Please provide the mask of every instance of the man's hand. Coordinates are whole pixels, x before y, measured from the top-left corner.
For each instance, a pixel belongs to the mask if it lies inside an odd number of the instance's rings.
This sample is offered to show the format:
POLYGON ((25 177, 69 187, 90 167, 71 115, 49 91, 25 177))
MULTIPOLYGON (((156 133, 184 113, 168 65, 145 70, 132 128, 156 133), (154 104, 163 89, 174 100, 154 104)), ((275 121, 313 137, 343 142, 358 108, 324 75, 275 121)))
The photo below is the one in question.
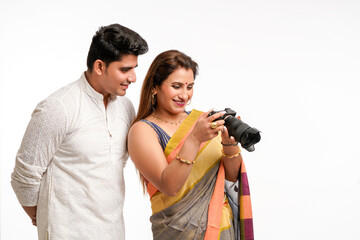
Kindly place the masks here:
POLYGON ((26 206, 22 206, 25 211, 30 218, 31 218, 32 222, 33 225, 36 226, 37 226, 36 215, 37 210, 37 206, 29 206, 31 207, 26 206))

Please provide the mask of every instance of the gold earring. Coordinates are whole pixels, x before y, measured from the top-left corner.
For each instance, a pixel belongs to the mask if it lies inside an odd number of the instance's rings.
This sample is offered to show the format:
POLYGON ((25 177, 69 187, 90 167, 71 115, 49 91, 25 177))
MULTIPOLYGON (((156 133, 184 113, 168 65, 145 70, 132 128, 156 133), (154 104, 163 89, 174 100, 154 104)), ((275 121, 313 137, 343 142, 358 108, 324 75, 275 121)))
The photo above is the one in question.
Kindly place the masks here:
POLYGON ((155 94, 152 94, 151 97, 151 105, 153 108, 156 104, 156 101, 155 94))
POLYGON ((190 98, 187 104, 188 105, 192 104, 191 103, 191 98, 190 98))

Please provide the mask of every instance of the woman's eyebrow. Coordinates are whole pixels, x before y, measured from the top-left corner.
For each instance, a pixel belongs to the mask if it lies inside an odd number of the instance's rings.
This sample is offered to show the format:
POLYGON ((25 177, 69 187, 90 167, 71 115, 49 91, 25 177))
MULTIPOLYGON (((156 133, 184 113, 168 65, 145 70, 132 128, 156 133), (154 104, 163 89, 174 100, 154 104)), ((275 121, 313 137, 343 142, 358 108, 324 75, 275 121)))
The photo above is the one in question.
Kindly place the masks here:
MULTIPOLYGON (((172 82, 172 84, 176 84, 183 85, 185 84, 181 82, 172 82)), ((189 83, 185 83, 186 85, 190 85, 195 83, 193 82, 189 83)))

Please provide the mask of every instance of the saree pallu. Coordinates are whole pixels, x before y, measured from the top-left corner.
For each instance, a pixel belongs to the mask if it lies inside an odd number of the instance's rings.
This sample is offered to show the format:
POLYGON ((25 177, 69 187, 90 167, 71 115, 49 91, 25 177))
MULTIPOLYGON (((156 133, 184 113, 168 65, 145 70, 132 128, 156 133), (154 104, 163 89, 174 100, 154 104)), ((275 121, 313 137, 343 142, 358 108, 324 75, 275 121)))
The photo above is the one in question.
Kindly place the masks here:
MULTIPOLYGON (((210 240, 214 239, 229 240, 237 239, 237 234, 234 229, 240 229, 241 240, 249 240, 253 239, 251 208, 250 198, 246 198, 245 203, 243 196, 239 196, 240 213, 235 216, 240 216, 240 220, 234 222, 232 211, 228 199, 224 193, 225 174, 223 163, 221 162, 222 154, 221 137, 219 133, 217 137, 201 145, 190 174, 187 180, 176 196, 168 196, 160 192, 149 182, 147 185, 147 190, 150 196, 153 214, 150 218, 152 225, 153 238, 156 240, 174 239, 206 239, 210 240), (241 204, 245 204, 248 209, 245 215, 241 204), (234 228, 233 222, 241 224, 234 228)), ((187 136, 191 131, 202 112, 193 110, 170 139, 166 146, 164 153, 169 164, 175 157, 180 150, 187 136)), ((248 192, 247 180, 245 187, 241 184, 239 194, 248 192)), ((246 172, 243 171, 239 176, 246 176, 246 172)))

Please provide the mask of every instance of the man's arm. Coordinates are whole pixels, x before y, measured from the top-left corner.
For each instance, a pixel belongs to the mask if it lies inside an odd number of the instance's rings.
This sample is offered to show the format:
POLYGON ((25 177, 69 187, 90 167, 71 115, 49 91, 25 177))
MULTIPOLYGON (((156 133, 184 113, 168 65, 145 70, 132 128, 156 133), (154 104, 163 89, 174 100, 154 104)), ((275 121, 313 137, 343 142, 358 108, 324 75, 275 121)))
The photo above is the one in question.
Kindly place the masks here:
POLYGON ((16 195, 20 203, 23 207, 25 211, 30 217, 34 225, 36 225, 36 215, 37 205, 41 181, 43 176, 47 169, 54 155, 62 141, 65 135, 67 126, 66 115, 63 106, 58 99, 52 98, 48 98, 37 106, 33 113, 22 141, 21 146, 17 154, 16 159, 15 167, 11 177, 11 184, 16 195))

